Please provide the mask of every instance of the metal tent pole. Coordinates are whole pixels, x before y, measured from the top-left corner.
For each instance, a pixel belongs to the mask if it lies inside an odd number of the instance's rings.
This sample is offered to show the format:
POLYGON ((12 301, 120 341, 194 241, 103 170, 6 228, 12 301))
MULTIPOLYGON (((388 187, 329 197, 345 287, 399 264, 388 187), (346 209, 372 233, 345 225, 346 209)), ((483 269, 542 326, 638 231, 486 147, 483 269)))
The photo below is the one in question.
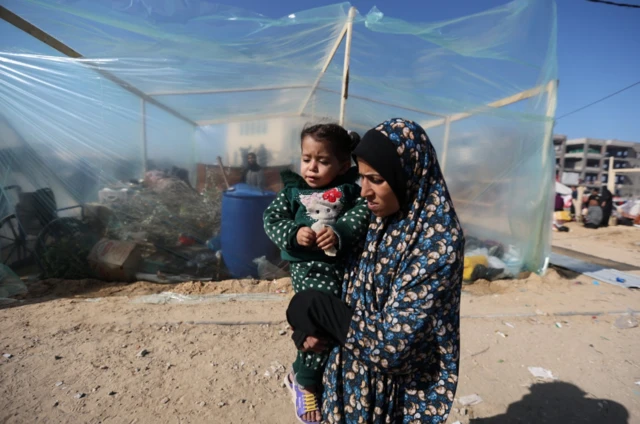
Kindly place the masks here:
MULTIPOLYGON (((81 59, 85 57, 67 45, 24 19, 6 8, 0 5, 0 18, 19 29, 67 56, 76 59, 81 59)), ((89 68, 100 74, 107 79, 118 85, 127 91, 143 99, 149 103, 154 105, 177 118, 194 126, 198 126, 195 122, 179 112, 151 97, 134 86, 116 76, 110 72, 96 67, 89 68)))
POLYGON ((146 119, 146 102, 143 97, 141 100, 141 150, 143 170, 143 180, 148 170, 148 159, 147 142, 146 119))
POLYGON ((443 147, 441 159, 440 163, 443 176, 445 173, 446 164, 447 160, 447 154, 450 135, 450 130, 451 122, 450 117, 447 116, 445 119, 445 124, 443 142, 443 147))
POLYGON ((608 177, 607 186, 608 190, 613 194, 611 195, 615 194, 615 184, 616 172, 614 169, 614 158, 612 155, 609 159, 609 164, 608 177))
MULTIPOLYGON (((450 122, 454 122, 471 117, 477 114, 485 113, 492 108, 497 109, 541 94, 548 90, 549 84, 544 84, 515 94, 492 102, 468 112, 457 113, 449 116, 450 122)), ((432 120, 423 123, 422 126, 425 130, 431 128, 440 126, 445 124, 445 118, 432 120)))
POLYGON ((542 152, 543 156, 542 166, 545 167, 547 162, 549 159, 549 152, 553 138, 553 130, 555 122, 555 114, 557 103, 557 80, 553 80, 548 83, 546 91, 547 91, 547 104, 546 115, 548 120, 545 126, 545 130, 543 148, 542 152))
POLYGON ((339 125, 344 125, 346 109, 346 103, 348 96, 349 77, 351 49, 353 30, 353 24, 357 11, 355 7, 351 7, 349 11, 348 20, 346 27, 345 55, 344 59, 342 93, 341 97, 339 125))
POLYGON ((305 99, 302 103, 300 108, 298 112, 299 115, 302 115, 312 97, 316 91, 316 90, 319 85, 322 78, 327 70, 337 51, 343 39, 347 33, 349 23, 344 25, 344 26, 335 42, 330 51, 321 70, 313 84, 309 93, 305 99))
MULTIPOLYGON (((554 158, 550 158, 553 140, 553 131, 555 123, 555 115, 557 103, 557 96, 558 80, 550 80, 546 86, 547 102, 546 113, 547 121, 545 124, 544 139, 542 147, 542 172, 546 172, 546 167, 549 161, 554 158)), ((536 245, 538 249, 537 257, 543 250, 545 242, 551 245, 551 228, 550 224, 553 219, 553 210, 549 207, 554 204, 549 205, 542 201, 545 195, 550 200, 549 191, 551 190, 555 191, 553 184, 554 179, 551 179, 551 186, 546 190, 541 190, 541 204, 548 207, 540 215, 540 219, 537 223, 538 232, 538 239, 536 245)), ((550 262, 550 257, 546 256, 543 261, 541 272, 542 276, 546 271, 550 262)), ((551 176, 544 176, 545 180, 551 176)), ((544 258, 540 257, 538 263, 544 258)), ((553 166, 555 167, 555 160, 553 166)))

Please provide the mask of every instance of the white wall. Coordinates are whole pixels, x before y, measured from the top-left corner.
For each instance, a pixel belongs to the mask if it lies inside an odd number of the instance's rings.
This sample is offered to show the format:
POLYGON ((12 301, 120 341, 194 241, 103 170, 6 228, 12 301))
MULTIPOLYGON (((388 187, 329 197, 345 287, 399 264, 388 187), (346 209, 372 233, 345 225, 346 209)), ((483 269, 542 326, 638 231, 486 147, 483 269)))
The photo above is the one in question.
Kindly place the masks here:
POLYGON ((300 155, 300 131, 306 122, 306 118, 278 118, 266 120, 237 122, 228 124, 226 132, 226 163, 232 166, 242 166, 242 160, 239 149, 250 149, 253 153, 263 144, 269 155, 268 165, 273 166, 288 165, 298 162, 300 155))

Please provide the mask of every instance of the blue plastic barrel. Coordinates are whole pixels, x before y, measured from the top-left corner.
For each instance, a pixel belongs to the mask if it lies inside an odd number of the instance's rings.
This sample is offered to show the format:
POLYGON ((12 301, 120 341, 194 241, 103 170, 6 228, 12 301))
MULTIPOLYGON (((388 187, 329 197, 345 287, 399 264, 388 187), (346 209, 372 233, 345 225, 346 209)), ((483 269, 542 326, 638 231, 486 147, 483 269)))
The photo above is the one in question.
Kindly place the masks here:
POLYGON ((263 225, 263 213, 276 196, 276 192, 264 191, 245 184, 238 184, 224 192, 222 202, 222 220, 221 237, 222 257, 229 271, 234 278, 258 277, 257 268, 254 259, 264 256, 270 261, 277 261, 279 257, 279 250, 266 234, 263 225))

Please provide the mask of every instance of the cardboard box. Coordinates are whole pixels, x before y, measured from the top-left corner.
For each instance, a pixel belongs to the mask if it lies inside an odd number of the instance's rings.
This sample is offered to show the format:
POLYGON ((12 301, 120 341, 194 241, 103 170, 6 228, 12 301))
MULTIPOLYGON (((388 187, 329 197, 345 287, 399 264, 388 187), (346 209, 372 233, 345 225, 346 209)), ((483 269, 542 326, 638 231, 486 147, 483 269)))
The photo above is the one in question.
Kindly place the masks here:
POLYGON ((136 243, 132 242, 102 239, 93 247, 89 255, 88 260, 91 268, 98 278, 109 281, 122 281, 127 282, 134 281, 141 259, 141 251, 139 247, 136 243))

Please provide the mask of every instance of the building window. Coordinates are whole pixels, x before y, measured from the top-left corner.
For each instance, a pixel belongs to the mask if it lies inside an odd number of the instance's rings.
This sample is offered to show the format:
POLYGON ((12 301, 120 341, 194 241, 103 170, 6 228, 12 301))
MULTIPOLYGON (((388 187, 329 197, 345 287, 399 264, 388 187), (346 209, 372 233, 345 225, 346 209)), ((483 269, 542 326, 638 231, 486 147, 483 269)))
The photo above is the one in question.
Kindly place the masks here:
POLYGON ((240 135, 255 135, 266 134, 268 129, 268 125, 266 121, 251 121, 247 122, 240 123, 240 135))

